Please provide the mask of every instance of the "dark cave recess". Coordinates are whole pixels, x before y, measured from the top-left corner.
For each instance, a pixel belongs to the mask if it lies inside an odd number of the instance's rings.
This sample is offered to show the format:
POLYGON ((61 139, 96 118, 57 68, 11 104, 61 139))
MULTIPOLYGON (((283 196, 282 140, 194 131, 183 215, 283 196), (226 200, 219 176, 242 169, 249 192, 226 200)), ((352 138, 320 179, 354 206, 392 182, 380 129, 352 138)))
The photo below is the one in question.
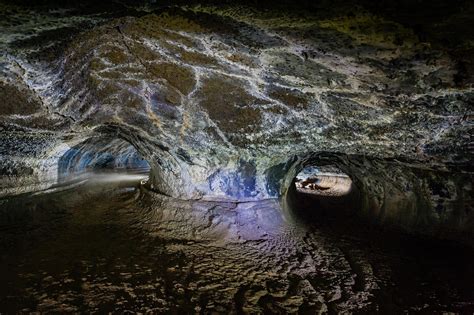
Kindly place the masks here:
MULTIPOLYGON (((458 14, 467 9, 472 9, 470 0, 419 0, 415 1, 409 0, 382 0, 378 1, 364 0, 243 0, 106 0, 98 2, 91 0, 3 0, 3 3, 36 7, 65 7, 95 10, 116 11, 126 8, 141 7, 147 6, 152 9, 174 6, 200 4, 221 6, 234 5, 243 5, 263 9, 272 9, 279 6, 287 10, 308 10, 315 11, 323 9, 327 11, 328 16, 335 11, 340 10, 347 11, 348 16, 352 14, 350 8, 362 8, 371 12, 391 19, 406 26, 415 27, 421 37, 425 38, 431 34, 425 32, 450 15, 458 14)), ((468 35, 470 29, 464 29, 463 36, 468 35)), ((445 41, 449 41, 454 39, 446 37, 445 41)), ((472 23, 464 26, 472 28, 472 23)))
POLYGON ((321 222, 326 220, 344 222, 354 220, 360 224, 405 233, 441 239, 457 240, 472 245, 474 225, 470 216, 473 210, 472 195, 472 174, 466 173, 462 168, 438 169, 413 161, 406 161, 395 159, 386 160, 354 155, 345 155, 321 152, 303 155, 294 159, 284 178, 280 189, 282 197, 283 207, 291 217, 303 222, 321 222), (344 194, 334 195, 325 194, 324 191, 309 193, 297 186, 297 176, 307 167, 316 167, 320 169, 334 169, 350 178, 344 185, 350 182, 350 188, 344 194))
POLYGON ((142 158, 135 148, 129 143, 121 139, 97 138, 92 137, 72 147, 63 154, 58 161, 58 180, 60 184, 69 180, 73 180, 77 177, 88 172, 117 172, 122 171, 142 173, 148 173, 150 169, 148 162, 142 158))

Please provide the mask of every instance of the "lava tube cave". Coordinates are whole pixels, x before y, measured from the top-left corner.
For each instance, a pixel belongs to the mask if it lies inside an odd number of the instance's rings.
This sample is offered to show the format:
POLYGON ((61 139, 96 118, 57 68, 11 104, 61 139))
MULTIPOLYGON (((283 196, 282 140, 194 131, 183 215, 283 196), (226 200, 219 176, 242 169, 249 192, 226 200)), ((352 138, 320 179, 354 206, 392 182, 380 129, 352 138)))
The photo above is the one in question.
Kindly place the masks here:
POLYGON ((253 314, 474 314, 474 172, 472 135, 474 130, 474 2, 466 0, 374 1, 365 0, 187 1, 122 0, 114 1, 0 0, 0 27, 2 54, 0 65, 0 314, 48 313, 253 314))

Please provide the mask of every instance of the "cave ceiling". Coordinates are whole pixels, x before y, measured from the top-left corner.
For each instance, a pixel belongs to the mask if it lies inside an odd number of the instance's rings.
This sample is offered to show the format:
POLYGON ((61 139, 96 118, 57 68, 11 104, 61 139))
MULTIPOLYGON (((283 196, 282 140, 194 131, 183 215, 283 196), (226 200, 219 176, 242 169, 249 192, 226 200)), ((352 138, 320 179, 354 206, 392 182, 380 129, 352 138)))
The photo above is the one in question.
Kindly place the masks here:
POLYGON ((432 16, 429 11, 415 22, 409 17, 415 15, 411 7, 381 6, 321 2, 310 9, 282 9, 278 5, 210 4, 167 5, 163 7, 158 3, 127 3, 119 5, 53 7, 16 5, 7 2, 2 4, 2 51, 1 64, 0 147, 2 174, 28 178, 33 182, 55 177, 48 165, 53 165, 67 149, 92 137, 120 138, 131 144, 151 164, 154 185, 165 194, 192 199, 211 193, 229 195, 228 181, 243 179, 234 196, 256 197, 268 195, 264 175, 271 167, 284 163, 294 155, 323 151, 413 161, 430 166, 458 165, 467 169, 472 161, 473 71, 472 3, 463 2, 438 16, 432 16), (248 177, 254 177, 255 181, 244 181, 248 177))

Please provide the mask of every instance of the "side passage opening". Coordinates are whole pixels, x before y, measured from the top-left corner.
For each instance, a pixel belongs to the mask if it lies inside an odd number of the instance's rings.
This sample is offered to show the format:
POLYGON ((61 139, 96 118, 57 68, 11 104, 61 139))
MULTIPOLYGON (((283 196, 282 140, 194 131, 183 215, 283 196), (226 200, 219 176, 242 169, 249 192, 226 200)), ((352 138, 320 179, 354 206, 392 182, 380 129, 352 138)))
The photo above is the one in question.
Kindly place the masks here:
POLYGON ((345 173, 335 166, 330 165, 318 166, 305 166, 295 177, 289 192, 291 196, 291 201, 293 213, 301 218, 319 221, 324 218, 336 217, 350 213, 355 213, 357 209, 354 209, 358 203, 359 195, 357 189, 349 175, 345 173))
POLYGON ((134 146, 124 140, 116 138, 112 139, 111 138, 93 137, 71 148, 59 159, 58 172, 58 183, 64 183, 79 180, 88 179, 92 179, 104 181, 136 181, 147 179, 150 171, 150 167, 147 161, 143 159, 134 146))

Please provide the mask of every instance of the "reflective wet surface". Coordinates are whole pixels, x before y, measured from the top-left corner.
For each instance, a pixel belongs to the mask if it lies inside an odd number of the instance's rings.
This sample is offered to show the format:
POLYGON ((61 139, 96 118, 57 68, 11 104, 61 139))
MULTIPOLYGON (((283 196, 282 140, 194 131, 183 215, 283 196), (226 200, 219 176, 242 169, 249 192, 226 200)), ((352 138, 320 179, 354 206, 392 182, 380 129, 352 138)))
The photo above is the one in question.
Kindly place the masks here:
POLYGON ((398 313, 405 311, 423 311, 428 312, 455 311, 469 313, 474 311, 474 268, 472 264, 474 251, 459 244, 418 239, 362 226, 352 220, 319 213, 301 216, 302 223, 292 223, 281 216, 277 201, 271 200, 250 203, 182 202, 145 191, 135 173, 100 177, 54 191, 0 200, 0 311, 5 312, 30 311, 143 311, 170 313, 266 313, 367 312, 398 313))

